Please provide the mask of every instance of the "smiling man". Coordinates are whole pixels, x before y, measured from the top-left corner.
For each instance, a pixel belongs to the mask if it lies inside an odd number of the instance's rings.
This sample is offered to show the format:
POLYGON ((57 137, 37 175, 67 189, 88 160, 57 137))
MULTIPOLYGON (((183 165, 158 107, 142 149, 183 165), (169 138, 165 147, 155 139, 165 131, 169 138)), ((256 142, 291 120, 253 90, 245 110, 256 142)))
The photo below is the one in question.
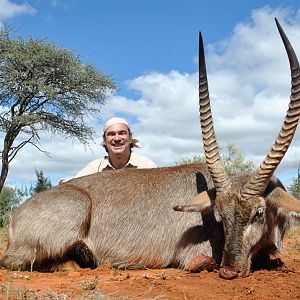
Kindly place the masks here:
MULTIPOLYGON (((103 142, 102 144, 108 155, 95 160, 89 163, 89 164, 76 174, 75 178, 80 177, 98 172, 126 168, 155 168, 156 164, 150 159, 143 155, 132 152, 132 148, 136 147, 139 148, 140 144, 137 139, 133 139, 129 124, 125 119, 115 117, 108 120, 105 124, 103 130, 103 142)), ((62 179, 60 183, 67 181, 62 179)))

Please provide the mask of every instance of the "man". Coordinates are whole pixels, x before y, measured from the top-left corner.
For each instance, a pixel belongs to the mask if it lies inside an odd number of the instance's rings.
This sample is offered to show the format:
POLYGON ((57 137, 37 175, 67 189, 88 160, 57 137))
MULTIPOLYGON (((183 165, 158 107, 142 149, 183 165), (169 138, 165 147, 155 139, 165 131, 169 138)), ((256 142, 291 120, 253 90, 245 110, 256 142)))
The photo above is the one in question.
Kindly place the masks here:
MULTIPOLYGON (((74 176, 76 178, 91 174, 108 170, 113 170, 125 168, 155 168, 156 166, 152 160, 142 155, 132 152, 132 148, 135 147, 139 148, 140 144, 137 139, 133 139, 129 124, 125 119, 113 117, 106 122, 103 129, 103 142, 102 144, 108 154, 108 155, 95 160, 91 162, 74 176)), ((66 179, 61 179, 60 183, 66 182, 66 179)))

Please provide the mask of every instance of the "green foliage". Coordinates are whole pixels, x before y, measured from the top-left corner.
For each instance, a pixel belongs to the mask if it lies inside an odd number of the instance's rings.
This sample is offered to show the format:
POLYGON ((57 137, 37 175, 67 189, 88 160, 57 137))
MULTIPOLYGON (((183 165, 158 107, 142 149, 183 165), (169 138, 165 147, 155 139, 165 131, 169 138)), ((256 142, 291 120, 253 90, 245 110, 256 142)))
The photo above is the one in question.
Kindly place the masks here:
POLYGON ((45 176, 43 171, 41 170, 35 170, 36 176, 36 181, 35 185, 30 187, 29 192, 30 195, 32 196, 53 186, 50 180, 45 176))
POLYGON ((86 145, 93 137, 95 133, 86 121, 87 117, 100 118, 100 108, 104 103, 108 93, 117 89, 111 77, 103 74, 90 64, 83 64, 78 57, 69 50, 62 49, 44 39, 36 40, 30 37, 26 40, 21 38, 11 39, 8 32, 1 30, 0 35, 0 130, 5 133, 4 144, 2 151, 2 168, 0 180, 0 191, 7 176, 9 164, 20 149, 29 143, 38 149, 39 132, 46 130, 52 134, 59 134, 67 138, 75 139, 86 145), (23 139, 16 145, 16 138, 21 135, 23 139))
MULTIPOLYGON (((254 170, 254 165, 253 161, 249 160, 245 160, 245 158, 242 152, 233 144, 229 144, 226 148, 226 152, 221 150, 221 155, 223 164, 226 171, 231 174, 245 173, 250 172, 254 170)), ((205 163, 205 156, 203 155, 196 155, 192 158, 185 158, 176 163, 178 165, 188 164, 201 163, 205 163)))
POLYGON ((196 155, 191 158, 184 158, 182 159, 178 162, 176 162, 176 165, 194 164, 201 163, 205 163, 205 159, 204 155, 196 155))
POLYGON ((298 178, 293 178, 291 183, 287 188, 288 192, 295 197, 295 198, 300 199, 300 181, 298 181, 298 178))
POLYGON ((245 160, 244 154, 234 144, 230 144, 226 146, 226 151, 222 156, 222 160, 226 171, 231 174, 245 173, 252 172, 254 169, 254 162, 250 160, 245 160))
POLYGON ((13 211, 19 204, 21 200, 22 194, 20 190, 10 187, 8 187, 4 186, 0 194, 0 227, 4 226, 9 222, 9 218, 13 211))

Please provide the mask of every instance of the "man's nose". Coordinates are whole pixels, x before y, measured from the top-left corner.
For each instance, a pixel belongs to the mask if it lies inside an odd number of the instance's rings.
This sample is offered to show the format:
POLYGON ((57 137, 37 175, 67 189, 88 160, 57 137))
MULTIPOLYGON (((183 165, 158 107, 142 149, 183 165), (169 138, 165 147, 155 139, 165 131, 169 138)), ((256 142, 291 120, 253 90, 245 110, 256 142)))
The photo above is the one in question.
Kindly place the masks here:
POLYGON ((121 140, 121 136, 117 133, 116 135, 115 133, 114 140, 118 140, 116 141, 121 140))

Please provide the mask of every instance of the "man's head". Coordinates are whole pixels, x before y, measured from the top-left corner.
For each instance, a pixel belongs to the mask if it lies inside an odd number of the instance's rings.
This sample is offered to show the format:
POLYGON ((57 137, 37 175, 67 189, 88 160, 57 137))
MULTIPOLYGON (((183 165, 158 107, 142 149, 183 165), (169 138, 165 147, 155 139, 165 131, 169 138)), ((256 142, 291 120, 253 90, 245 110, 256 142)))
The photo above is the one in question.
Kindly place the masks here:
POLYGON ((132 135, 129 124, 126 120, 122 118, 117 118, 115 117, 108 120, 105 124, 103 130, 103 145, 105 149, 109 155, 125 155, 130 153, 132 147, 139 147, 138 140, 132 139, 132 135))

